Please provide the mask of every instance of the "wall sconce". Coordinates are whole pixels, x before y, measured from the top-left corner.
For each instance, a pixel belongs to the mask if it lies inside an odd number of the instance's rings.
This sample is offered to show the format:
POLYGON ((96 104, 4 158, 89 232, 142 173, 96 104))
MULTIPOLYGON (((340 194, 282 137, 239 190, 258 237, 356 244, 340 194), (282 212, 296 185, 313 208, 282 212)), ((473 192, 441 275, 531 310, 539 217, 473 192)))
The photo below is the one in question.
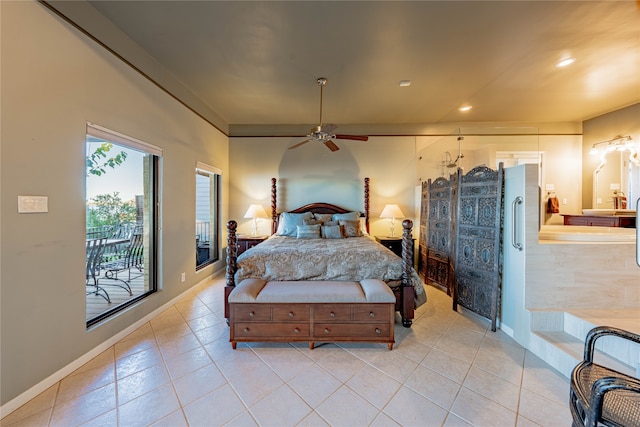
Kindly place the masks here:
POLYGON ((384 218, 389 219, 390 229, 390 237, 394 237, 395 218, 405 218, 403 213, 397 204, 387 204, 380 215, 380 218, 384 218))
POLYGON ((244 218, 253 218, 253 231, 252 235, 257 237, 257 218, 267 218, 267 214, 261 204, 251 204, 244 216, 244 218))
POLYGON ((603 154, 617 150, 620 151, 626 151, 624 150, 635 151, 631 149, 633 145, 631 136, 626 136, 618 135, 612 139, 595 143, 593 145, 590 151, 590 155, 596 155, 601 153, 601 149, 603 154), (603 145, 605 147, 598 147, 603 145))

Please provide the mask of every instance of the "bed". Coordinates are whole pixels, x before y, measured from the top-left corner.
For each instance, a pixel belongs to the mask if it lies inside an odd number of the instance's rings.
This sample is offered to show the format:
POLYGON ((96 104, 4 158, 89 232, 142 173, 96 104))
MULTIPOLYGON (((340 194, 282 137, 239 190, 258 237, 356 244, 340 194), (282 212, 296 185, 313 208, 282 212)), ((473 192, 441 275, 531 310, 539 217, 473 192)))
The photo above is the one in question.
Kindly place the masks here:
POLYGON ((400 312, 404 327, 411 327, 415 308, 427 301, 424 286, 413 266, 412 220, 403 220, 403 258, 399 257, 369 236, 369 223, 368 178, 364 180, 365 208, 363 213, 356 212, 328 203, 312 203, 290 211, 278 214, 276 205, 277 193, 275 177, 272 181, 272 235, 265 241, 237 256, 236 235, 237 223, 232 220, 228 222, 227 257, 227 269, 225 295, 225 317, 228 317, 228 296, 236 284, 247 278, 286 281, 335 281, 373 279, 380 279, 388 284, 396 296, 396 310, 400 312))

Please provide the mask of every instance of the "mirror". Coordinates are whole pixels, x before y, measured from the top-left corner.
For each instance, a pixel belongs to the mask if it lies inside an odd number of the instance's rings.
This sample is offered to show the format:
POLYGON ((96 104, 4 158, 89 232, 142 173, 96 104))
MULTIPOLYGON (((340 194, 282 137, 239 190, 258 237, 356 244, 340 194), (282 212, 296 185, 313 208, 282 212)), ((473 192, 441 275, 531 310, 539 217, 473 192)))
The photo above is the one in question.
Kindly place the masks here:
POLYGON ((640 158, 631 137, 620 137, 594 145, 591 154, 600 155, 600 161, 593 173, 593 192, 592 205, 594 209, 621 211, 627 210, 635 211, 634 202, 640 195, 640 158), (605 144, 605 147, 598 147, 605 144))

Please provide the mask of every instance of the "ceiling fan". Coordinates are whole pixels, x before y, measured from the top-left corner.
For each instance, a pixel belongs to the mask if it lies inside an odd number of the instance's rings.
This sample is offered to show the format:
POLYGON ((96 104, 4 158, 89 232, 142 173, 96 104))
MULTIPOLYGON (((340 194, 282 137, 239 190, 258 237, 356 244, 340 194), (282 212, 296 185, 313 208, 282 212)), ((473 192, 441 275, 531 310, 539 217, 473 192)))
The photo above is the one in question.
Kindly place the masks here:
POLYGON ((327 78, 318 78, 317 83, 320 88, 320 116, 319 125, 312 128, 309 135, 307 135, 307 139, 299 143, 290 146, 289 149, 296 148, 308 142, 313 141, 321 142, 333 152, 339 150, 339 148, 333 141, 333 139, 344 139, 351 140, 368 141, 368 136, 349 135, 341 134, 334 134, 333 131, 338 127, 333 124, 322 124, 322 102, 323 88, 327 82, 327 78))

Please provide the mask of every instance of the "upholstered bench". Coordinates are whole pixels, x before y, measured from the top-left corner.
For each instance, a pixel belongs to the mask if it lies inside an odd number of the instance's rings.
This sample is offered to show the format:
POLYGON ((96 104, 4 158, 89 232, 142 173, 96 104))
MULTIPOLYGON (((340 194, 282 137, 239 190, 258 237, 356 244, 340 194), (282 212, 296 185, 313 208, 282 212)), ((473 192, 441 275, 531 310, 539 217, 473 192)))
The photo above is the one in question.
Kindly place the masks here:
POLYGON ((394 340, 394 316, 395 296, 387 284, 380 280, 366 279, 359 282, 349 281, 267 281, 259 279, 245 279, 229 294, 230 330, 230 341, 234 350, 238 342, 266 341, 275 342, 309 342, 309 348, 313 350, 315 342, 359 341, 364 342, 385 342, 392 351, 394 340))

